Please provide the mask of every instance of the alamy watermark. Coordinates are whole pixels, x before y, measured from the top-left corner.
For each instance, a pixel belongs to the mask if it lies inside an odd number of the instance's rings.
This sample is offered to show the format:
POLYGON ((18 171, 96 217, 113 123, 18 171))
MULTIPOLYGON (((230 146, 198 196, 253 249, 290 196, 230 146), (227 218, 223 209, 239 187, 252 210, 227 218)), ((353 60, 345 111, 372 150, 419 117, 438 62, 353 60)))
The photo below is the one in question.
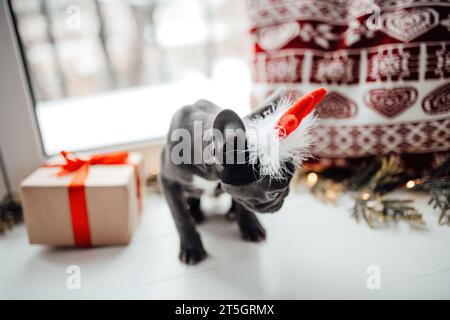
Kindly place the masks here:
POLYGON ((366 23, 366 25, 369 30, 373 30, 373 31, 382 29, 381 11, 380 7, 374 4, 371 4, 367 9, 366 13, 371 15, 367 18, 366 23))
POLYGON ((369 267, 368 265, 366 272, 368 276, 366 280, 366 286, 368 290, 380 290, 381 288, 381 268, 377 265, 370 265, 369 267))
POLYGON ((66 272, 69 275, 66 280, 66 286, 68 290, 80 290, 81 288, 81 268, 77 265, 71 265, 67 267, 66 272))
POLYGON ((66 9, 66 15, 67 13, 66 22, 66 27, 70 30, 79 30, 81 27, 81 9, 79 6, 75 5, 69 5, 66 9))
POLYGON ((259 147, 263 147, 266 154, 274 159, 279 158, 279 143, 278 138, 270 134, 259 134, 258 130, 250 128, 245 131, 239 128, 235 129, 226 129, 223 131, 213 128, 203 130, 203 121, 194 121, 193 131, 183 128, 179 128, 172 131, 169 138, 172 145, 170 157, 173 163, 177 165, 184 164, 200 164, 204 163, 233 164, 238 164, 251 163, 257 160, 256 158, 248 158, 249 145, 248 141, 250 140, 259 147))

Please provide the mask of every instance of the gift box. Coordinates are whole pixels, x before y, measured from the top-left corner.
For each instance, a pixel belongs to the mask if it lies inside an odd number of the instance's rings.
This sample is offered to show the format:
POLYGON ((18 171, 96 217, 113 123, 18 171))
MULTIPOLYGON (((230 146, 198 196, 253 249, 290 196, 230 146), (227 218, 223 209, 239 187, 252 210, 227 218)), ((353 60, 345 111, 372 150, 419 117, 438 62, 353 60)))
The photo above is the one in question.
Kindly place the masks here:
POLYGON ((138 223, 142 205, 144 164, 142 155, 135 153, 119 152, 92 156, 88 158, 80 158, 62 151, 62 158, 43 165, 21 183, 21 196, 24 212, 24 217, 30 243, 60 246, 69 246, 86 247, 104 245, 123 245, 128 243, 138 223))

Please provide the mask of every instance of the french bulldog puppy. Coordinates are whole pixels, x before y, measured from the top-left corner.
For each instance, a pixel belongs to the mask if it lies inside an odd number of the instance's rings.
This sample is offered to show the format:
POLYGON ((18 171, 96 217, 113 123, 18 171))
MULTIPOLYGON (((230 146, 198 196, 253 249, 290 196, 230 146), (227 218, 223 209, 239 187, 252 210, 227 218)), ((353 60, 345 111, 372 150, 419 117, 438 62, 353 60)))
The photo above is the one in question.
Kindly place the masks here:
POLYGON ((261 132, 268 132, 268 140, 279 141, 277 120, 291 104, 284 96, 282 90, 278 90, 262 107, 244 118, 240 118, 234 111, 221 108, 206 100, 200 100, 192 105, 184 106, 174 114, 161 156, 160 184, 173 217, 180 239, 179 259, 186 264, 196 264, 207 256, 195 224, 203 221, 204 215, 200 208, 200 197, 205 193, 217 196, 225 192, 232 196, 231 212, 235 217, 244 240, 257 242, 266 238, 266 231, 254 213, 274 213, 280 209, 285 198, 289 193, 289 183, 295 170, 305 156, 305 152, 313 140, 309 134, 314 118, 304 119, 289 143, 279 142, 275 146, 277 152, 275 156, 257 141, 261 132), (203 137, 198 138, 200 132, 203 137))

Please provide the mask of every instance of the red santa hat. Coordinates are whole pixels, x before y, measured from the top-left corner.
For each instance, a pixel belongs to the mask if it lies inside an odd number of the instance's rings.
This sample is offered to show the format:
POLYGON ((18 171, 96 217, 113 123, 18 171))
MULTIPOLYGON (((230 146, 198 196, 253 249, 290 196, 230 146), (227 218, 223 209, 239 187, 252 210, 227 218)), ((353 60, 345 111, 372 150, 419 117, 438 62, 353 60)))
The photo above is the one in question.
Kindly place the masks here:
POLYGON ((322 100, 326 93, 325 88, 319 88, 303 96, 293 103, 289 97, 283 97, 271 106, 271 111, 262 115, 245 119, 246 131, 249 155, 251 163, 258 163, 258 170, 261 177, 269 176, 274 179, 284 179, 288 170, 287 162, 291 162, 297 168, 305 159, 311 156, 309 149, 314 142, 311 132, 316 122, 316 117, 312 112, 316 105, 322 100))

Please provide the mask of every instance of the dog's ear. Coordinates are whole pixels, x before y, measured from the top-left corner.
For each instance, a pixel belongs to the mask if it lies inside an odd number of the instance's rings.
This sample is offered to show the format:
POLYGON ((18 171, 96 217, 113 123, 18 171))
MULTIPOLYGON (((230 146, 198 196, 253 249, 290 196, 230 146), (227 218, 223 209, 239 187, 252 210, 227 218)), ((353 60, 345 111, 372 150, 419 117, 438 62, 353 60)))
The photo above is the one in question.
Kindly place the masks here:
POLYGON ((213 121, 212 130, 213 128, 213 140, 214 156, 217 162, 218 163, 223 165, 228 164, 237 164, 246 162, 245 155, 246 146, 245 127, 243 121, 233 110, 226 109, 218 113, 213 121))
POLYGON ((276 91, 269 96, 264 102, 261 107, 260 107, 245 117, 250 119, 261 116, 262 117, 268 113, 271 113, 279 101, 285 96, 287 91, 285 87, 279 87, 276 91))

